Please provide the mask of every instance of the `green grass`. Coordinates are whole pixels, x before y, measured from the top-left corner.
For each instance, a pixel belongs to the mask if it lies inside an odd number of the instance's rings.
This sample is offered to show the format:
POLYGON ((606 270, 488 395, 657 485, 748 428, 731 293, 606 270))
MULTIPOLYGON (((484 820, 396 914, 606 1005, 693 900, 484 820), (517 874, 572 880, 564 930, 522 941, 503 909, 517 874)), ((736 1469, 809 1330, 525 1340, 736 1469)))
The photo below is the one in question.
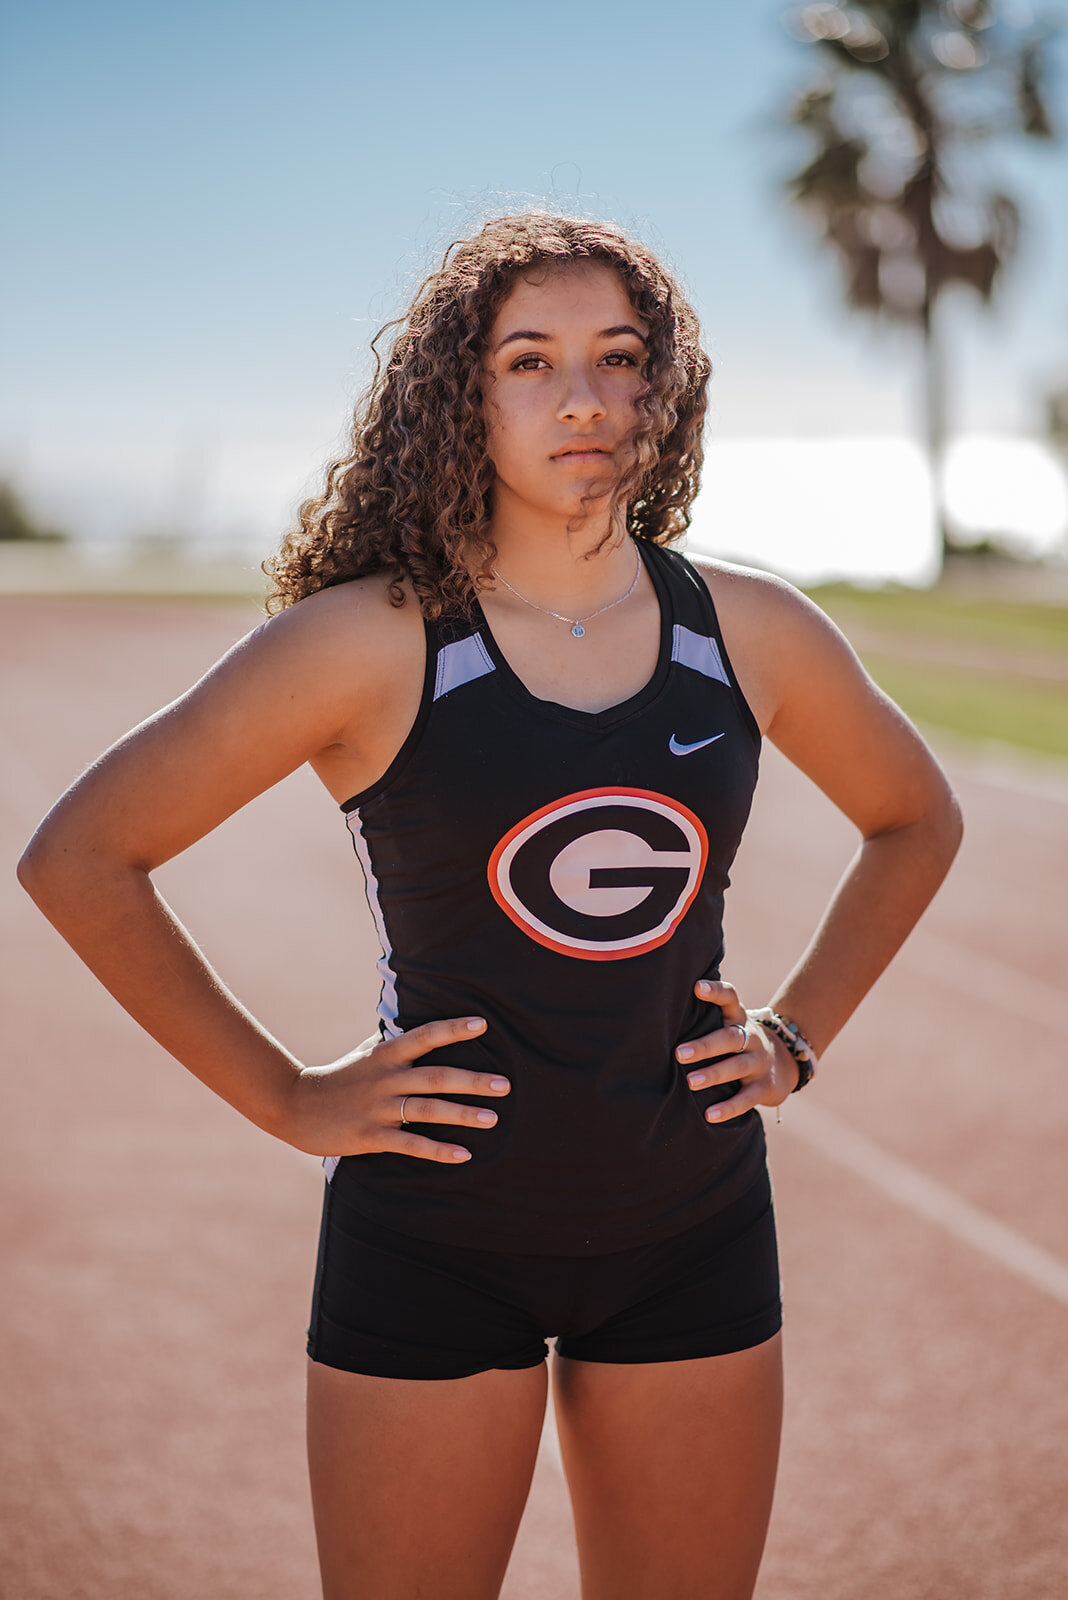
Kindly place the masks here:
POLYGON ((1044 677, 1034 664, 1068 658, 1068 604, 1006 599, 944 584, 928 590, 893 589, 867 590, 840 583, 812 587, 809 594, 849 635, 851 624, 857 628, 859 652, 872 676, 914 721, 976 742, 995 741, 1068 760, 1068 684, 1044 677), (966 656, 987 649, 990 661, 973 666, 966 656), (954 646, 965 659, 953 660, 954 646), (932 658, 922 659, 925 645, 932 658))
POLYGON ((1068 759, 1068 693, 1063 686, 1010 677, 994 678, 984 674, 908 662, 900 658, 865 652, 863 662, 877 683, 917 722, 948 730, 973 741, 998 741, 1036 752, 1068 759))
POLYGON ((1031 603, 960 592, 941 586, 926 590, 895 588, 867 590, 840 583, 817 586, 807 590, 813 599, 848 631, 849 617, 883 628, 898 630, 904 635, 926 635, 947 640, 1021 648, 1034 652, 1068 653, 1068 604, 1031 603))

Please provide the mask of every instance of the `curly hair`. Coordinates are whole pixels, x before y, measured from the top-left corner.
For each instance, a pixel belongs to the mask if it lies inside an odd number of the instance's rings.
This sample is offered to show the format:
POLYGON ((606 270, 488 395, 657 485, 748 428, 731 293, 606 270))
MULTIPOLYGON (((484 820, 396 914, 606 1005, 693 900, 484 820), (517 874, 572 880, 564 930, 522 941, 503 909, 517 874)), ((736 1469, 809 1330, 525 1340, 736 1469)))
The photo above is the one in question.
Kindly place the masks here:
POLYGON ((403 579, 409 580, 426 617, 467 612, 478 589, 488 578, 496 553, 490 534, 494 469, 486 450, 481 371, 489 329, 518 277, 532 269, 565 267, 576 262, 602 264, 615 270, 649 333, 628 463, 613 491, 610 511, 624 507, 627 532, 662 545, 676 541, 688 527, 702 460, 702 431, 710 364, 701 346, 698 319, 672 278, 651 252, 613 225, 532 211, 488 221, 474 237, 451 244, 439 269, 422 282, 406 315, 386 324, 371 344, 377 361, 374 377, 355 414, 348 453, 328 466, 324 491, 300 505, 297 523, 262 569, 274 584, 265 606, 270 615, 316 591, 365 575, 388 573, 390 598, 397 606, 404 602, 403 579), (399 329, 383 363, 378 343, 390 329, 399 329))

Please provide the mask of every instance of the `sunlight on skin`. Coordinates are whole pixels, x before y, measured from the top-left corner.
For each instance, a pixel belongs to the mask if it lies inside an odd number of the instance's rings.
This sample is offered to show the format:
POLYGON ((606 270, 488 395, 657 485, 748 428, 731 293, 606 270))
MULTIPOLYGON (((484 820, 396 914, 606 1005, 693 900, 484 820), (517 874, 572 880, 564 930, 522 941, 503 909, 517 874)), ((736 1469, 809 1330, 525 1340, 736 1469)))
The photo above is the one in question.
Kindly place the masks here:
POLYGON ((581 558, 599 545, 609 526, 610 496, 628 460, 627 436, 635 425, 635 403, 644 383, 642 373, 647 327, 634 309, 619 276, 609 268, 594 264, 521 276, 495 318, 489 337, 484 382, 487 452, 495 467, 491 528, 500 572, 532 602, 578 613, 593 610, 625 589, 634 572, 634 552, 621 537, 590 561, 581 558))

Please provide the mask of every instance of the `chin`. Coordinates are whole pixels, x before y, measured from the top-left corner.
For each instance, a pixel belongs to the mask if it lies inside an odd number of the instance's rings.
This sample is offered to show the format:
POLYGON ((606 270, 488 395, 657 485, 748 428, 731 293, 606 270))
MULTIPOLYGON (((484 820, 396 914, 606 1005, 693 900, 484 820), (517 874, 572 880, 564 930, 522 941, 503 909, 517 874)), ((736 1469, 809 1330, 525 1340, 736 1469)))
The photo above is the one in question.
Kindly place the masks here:
POLYGON ((603 518, 608 513, 615 482, 592 477, 573 481, 567 488, 566 493, 543 497, 534 489, 525 494, 511 490, 505 501, 503 496, 498 499, 497 508, 502 509, 510 500, 517 505, 525 505, 539 515, 567 521, 603 518))
POLYGON ((608 516, 608 502, 606 498, 595 501, 587 500, 584 504, 580 499, 566 506, 553 508, 553 515, 566 524, 569 531, 592 527, 605 522, 608 516))
POLYGON ((615 484, 614 480, 607 480, 603 477, 592 477, 574 484, 572 492, 567 496, 567 514, 573 516, 587 513, 591 515, 602 514, 608 509, 615 484))

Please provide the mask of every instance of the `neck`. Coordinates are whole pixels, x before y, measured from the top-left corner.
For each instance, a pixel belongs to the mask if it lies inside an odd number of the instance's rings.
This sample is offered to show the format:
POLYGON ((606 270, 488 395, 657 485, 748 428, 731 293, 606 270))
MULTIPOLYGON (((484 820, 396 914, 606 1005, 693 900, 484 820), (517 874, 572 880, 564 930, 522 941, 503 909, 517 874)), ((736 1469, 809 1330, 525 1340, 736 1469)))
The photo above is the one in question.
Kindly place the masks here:
POLYGON ((634 576, 635 552, 626 531, 622 510, 612 525, 607 514, 567 522, 543 516, 523 506, 520 515, 492 518, 491 535, 497 549, 496 570, 535 604, 572 614, 594 608, 626 586, 634 576))

